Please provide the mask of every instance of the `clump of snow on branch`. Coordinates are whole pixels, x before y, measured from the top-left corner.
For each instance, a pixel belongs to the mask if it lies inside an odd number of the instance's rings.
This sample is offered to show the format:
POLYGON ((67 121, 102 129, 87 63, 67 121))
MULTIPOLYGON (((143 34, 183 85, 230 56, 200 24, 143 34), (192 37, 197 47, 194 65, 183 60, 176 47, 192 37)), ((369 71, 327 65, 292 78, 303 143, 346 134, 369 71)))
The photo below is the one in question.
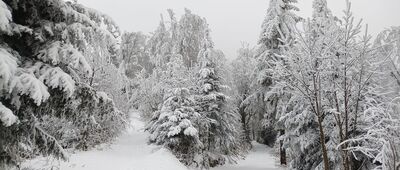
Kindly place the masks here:
POLYGON ((6 107, 0 102, 0 122, 6 127, 13 125, 13 124, 18 122, 18 120, 17 116, 15 116, 11 110, 6 107))

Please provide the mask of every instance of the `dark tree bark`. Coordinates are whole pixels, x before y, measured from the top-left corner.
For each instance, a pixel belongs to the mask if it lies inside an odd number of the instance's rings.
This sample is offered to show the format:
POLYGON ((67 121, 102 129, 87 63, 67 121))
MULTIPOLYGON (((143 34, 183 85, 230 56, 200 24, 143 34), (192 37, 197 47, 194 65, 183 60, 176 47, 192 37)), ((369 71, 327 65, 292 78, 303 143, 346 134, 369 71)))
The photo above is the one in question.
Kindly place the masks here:
MULTIPOLYGON (((280 140, 280 164, 283 165, 287 165, 286 155, 286 151, 284 147, 283 146, 283 140, 280 140)), ((280 130, 280 136, 284 134, 285 134, 285 130, 280 130)))

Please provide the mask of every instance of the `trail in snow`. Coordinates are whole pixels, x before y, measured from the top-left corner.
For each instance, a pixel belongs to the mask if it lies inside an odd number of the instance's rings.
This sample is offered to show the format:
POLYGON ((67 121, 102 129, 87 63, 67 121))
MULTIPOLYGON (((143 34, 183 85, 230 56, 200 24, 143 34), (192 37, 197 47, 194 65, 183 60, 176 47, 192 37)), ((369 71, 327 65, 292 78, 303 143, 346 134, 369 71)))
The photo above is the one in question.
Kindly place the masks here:
POLYGON ((283 170, 286 168, 280 167, 279 167, 278 163, 277 158, 272 155, 272 149, 266 146, 267 145, 260 144, 256 142, 253 142, 253 148, 244 160, 239 161, 238 164, 230 164, 220 167, 214 168, 211 170, 283 170))
MULTIPOLYGON (((138 114, 131 114, 131 124, 126 133, 120 136, 114 143, 107 147, 101 147, 101 150, 97 149, 83 152, 78 152, 71 155, 68 162, 57 161, 46 158, 38 158, 24 162, 22 166, 36 170, 49 170, 47 169, 60 170, 188 170, 188 168, 183 165, 167 150, 161 147, 151 145, 147 145, 146 140, 148 134, 143 131, 144 123, 139 120, 138 114)), ((238 164, 230 165, 226 165, 222 167, 213 168, 212 170, 282 170, 276 167, 276 162, 269 149, 264 145, 254 143, 254 147, 245 160, 239 161, 238 164)))
POLYGON ((96 149, 89 151, 80 152, 70 155, 69 161, 67 162, 52 161, 45 158, 39 158, 25 162, 22 167, 29 167, 38 170, 58 169, 63 170, 187 170, 187 168, 183 165, 166 149, 152 145, 146 144, 147 133, 143 132, 144 123, 139 120, 139 116, 136 114, 131 114, 131 126, 128 128, 126 133, 122 135, 112 144, 108 147, 106 147, 101 150, 96 149))

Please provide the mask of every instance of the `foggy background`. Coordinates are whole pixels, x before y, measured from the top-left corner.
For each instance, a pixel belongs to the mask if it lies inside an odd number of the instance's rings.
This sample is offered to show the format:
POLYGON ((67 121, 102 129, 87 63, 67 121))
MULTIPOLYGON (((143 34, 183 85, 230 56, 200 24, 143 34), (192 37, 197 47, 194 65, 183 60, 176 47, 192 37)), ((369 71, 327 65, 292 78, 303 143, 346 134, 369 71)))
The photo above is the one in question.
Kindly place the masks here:
MULTIPOLYGON (((161 12, 167 18, 166 10, 170 8, 174 10, 178 19, 184 12, 185 7, 190 9, 193 13, 206 18, 210 28, 212 29, 211 35, 215 44, 216 48, 221 49, 229 59, 236 58, 236 51, 241 45, 242 41, 250 43, 250 45, 256 45, 259 35, 262 23, 268 8, 269 0, 79 0, 77 1, 89 7, 94 8, 107 14, 113 18, 120 27, 122 31, 140 31, 146 34, 155 30, 159 24, 161 12)), ((373 35, 375 35, 384 29, 391 26, 400 25, 400 10, 395 8, 400 7, 400 0, 352 0, 352 10, 357 19, 363 19, 363 24, 369 24, 369 32, 373 35)), ((346 4, 345 0, 328 0, 328 6, 332 11, 334 15, 341 17, 345 8, 346 4)), ((312 13, 312 0, 298 0, 297 7, 301 8, 297 15, 304 17, 310 17, 312 13)))

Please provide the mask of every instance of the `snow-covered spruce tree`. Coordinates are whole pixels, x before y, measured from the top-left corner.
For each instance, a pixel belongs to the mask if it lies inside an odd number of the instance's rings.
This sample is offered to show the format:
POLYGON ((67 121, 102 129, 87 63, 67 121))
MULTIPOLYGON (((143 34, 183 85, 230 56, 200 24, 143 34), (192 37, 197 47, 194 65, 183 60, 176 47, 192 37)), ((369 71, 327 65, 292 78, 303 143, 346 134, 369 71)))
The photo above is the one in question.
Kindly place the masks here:
MULTIPOLYGON (((268 91, 271 91, 274 82, 272 81, 271 76, 272 61, 276 60, 278 58, 274 54, 280 54, 280 46, 283 41, 290 41, 293 30, 292 25, 300 19, 293 12, 299 9, 292 4, 298 2, 295 0, 271 0, 269 3, 269 7, 263 23, 258 43, 259 44, 255 56, 257 60, 257 65, 254 72, 253 89, 257 89, 241 104, 248 110, 259 111, 258 116, 256 117, 261 117, 263 126, 258 133, 259 135, 255 138, 261 142, 271 140, 270 135, 275 136, 274 124, 277 110, 277 104, 279 99, 279 95, 267 95, 268 91), (261 139, 260 136, 268 137, 265 139, 261 139)), ((272 137, 272 144, 275 137, 272 137)))
MULTIPOLYGON (((286 63, 285 59, 280 56, 286 48, 292 48, 291 46, 297 41, 295 24, 297 22, 286 22, 286 27, 290 30, 289 34, 278 34, 283 36, 276 41, 278 44, 272 57, 266 62, 269 67, 269 77, 272 81, 269 90, 265 94, 265 98, 275 98, 276 100, 272 106, 272 111, 275 111, 277 115, 274 114, 265 116, 265 123, 273 124, 275 119, 281 117, 289 119, 291 121, 286 121, 286 119, 280 119, 277 123, 275 128, 283 129, 289 133, 281 137, 280 140, 286 140, 288 136, 292 136, 291 140, 293 144, 298 144, 301 142, 302 145, 284 145, 284 147, 291 147, 290 150, 296 150, 296 152, 290 152, 289 150, 289 157, 292 157, 291 164, 292 168, 299 169, 308 169, 314 166, 315 167, 314 163, 321 158, 318 152, 319 144, 318 135, 316 135, 318 131, 316 125, 318 124, 310 117, 306 117, 304 110, 307 110, 308 106, 299 104, 303 99, 291 95, 285 84, 286 79, 290 79, 284 76, 278 77, 271 76, 275 71, 275 63, 285 64, 286 63), (292 122, 291 125, 284 122, 292 122), (300 156, 290 155, 291 154, 302 155, 300 156), (315 139, 313 140, 304 140, 306 139, 315 139), (296 149, 297 147, 300 151, 296 149)), ((318 34, 324 34, 325 30, 323 29, 331 29, 329 25, 334 24, 333 17, 326 5, 326 1, 315 0, 313 4, 314 11, 312 20, 318 30, 318 34)), ((281 163, 286 162, 282 158, 285 155, 281 155, 281 163)), ((296 15, 291 17, 297 21, 296 15)))
POLYGON ((59 158, 67 158, 63 148, 75 145, 82 140, 84 128, 79 123, 86 124, 89 120, 102 127, 92 133, 97 136, 102 136, 101 140, 87 138, 91 141, 103 142, 118 134, 124 123, 116 122, 115 118, 104 118, 118 113, 112 101, 108 100, 81 81, 80 75, 90 75, 92 69, 83 54, 89 41, 85 38, 90 37, 88 32, 98 30, 105 34, 112 34, 107 30, 101 28, 101 15, 94 11, 89 12, 81 11, 85 8, 73 3, 57 0, 31 1, 20 1, 6 0, 0 2, 0 75, 1 122, 0 129, 0 162, 10 164, 17 164, 24 158, 29 158, 35 155, 52 155, 59 158), (62 126, 49 126, 46 121, 54 118, 56 123, 72 122, 74 127, 79 127, 71 134, 78 134, 71 142, 75 144, 61 143, 60 138, 54 132, 59 132, 66 129, 55 129, 62 126), (104 123, 113 124, 108 126, 104 123), (58 119, 67 121, 56 121, 58 119))
POLYGON ((203 47, 198 56, 199 71, 198 71, 196 95, 195 97, 196 103, 196 110, 200 113, 199 136, 203 145, 202 149, 195 158, 193 165, 202 168, 206 168, 213 167, 234 161, 240 155, 239 138, 239 124, 237 112, 228 104, 228 97, 224 93, 224 81, 222 77, 222 62, 224 58, 223 54, 213 49, 213 45, 207 33, 203 41, 203 47))
MULTIPOLYGON (((83 73, 78 73, 81 78, 79 82, 80 86, 76 94, 77 98, 71 98, 72 101, 81 101, 79 102, 71 102, 62 105, 68 106, 76 115, 69 113, 69 111, 58 111, 62 118, 69 118, 79 130, 80 134, 76 148, 86 150, 98 144, 112 140, 125 128, 127 113, 129 106, 127 91, 130 81, 123 75, 119 69, 121 61, 120 54, 120 31, 118 27, 110 17, 95 10, 83 6, 75 2, 71 4, 71 8, 87 16, 96 24, 90 29, 84 29, 75 33, 72 37, 80 35, 84 38, 80 42, 86 45, 79 48, 79 49, 88 62, 92 69, 88 76, 83 73)), ((59 129, 56 133, 62 133, 59 129)), ((55 130, 50 127, 48 130, 55 130)))
MULTIPOLYGON (((194 109, 195 103, 190 91, 187 87, 193 86, 190 77, 188 78, 189 73, 185 65, 182 56, 178 54, 164 56, 167 60, 165 64, 155 68, 153 73, 148 80, 152 81, 150 86, 154 91, 149 93, 164 96, 162 99, 162 103, 161 107, 151 108, 155 110, 151 115, 145 114, 152 117, 146 126, 146 130, 150 132, 149 142, 154 144, 161 145, 171 150, 176 157, 183 163, 188 166, 191 166, 195 157, 201 149, 202 144, 199 139, 198 128, 200 116, 194 109)), ((149 98, 145 100, 155 100, 149 98)), ((154 104, 157 102, 149 102, 154 104)))
POLYGON ((180 161, 186 165, 192 165, 194 158, 199 152, 202 145, 199 139, 198 127, 200 116, 194 109, 194 101, 188 89, 184 88, 172 88, 165 93, 164 98, 164 102, 160 110, 156 111, 153 116, 153 117, 147 125, 146 130, 150 132, 149 142, 159 145, 162 145, 172 151, 172 152, 180 161))

